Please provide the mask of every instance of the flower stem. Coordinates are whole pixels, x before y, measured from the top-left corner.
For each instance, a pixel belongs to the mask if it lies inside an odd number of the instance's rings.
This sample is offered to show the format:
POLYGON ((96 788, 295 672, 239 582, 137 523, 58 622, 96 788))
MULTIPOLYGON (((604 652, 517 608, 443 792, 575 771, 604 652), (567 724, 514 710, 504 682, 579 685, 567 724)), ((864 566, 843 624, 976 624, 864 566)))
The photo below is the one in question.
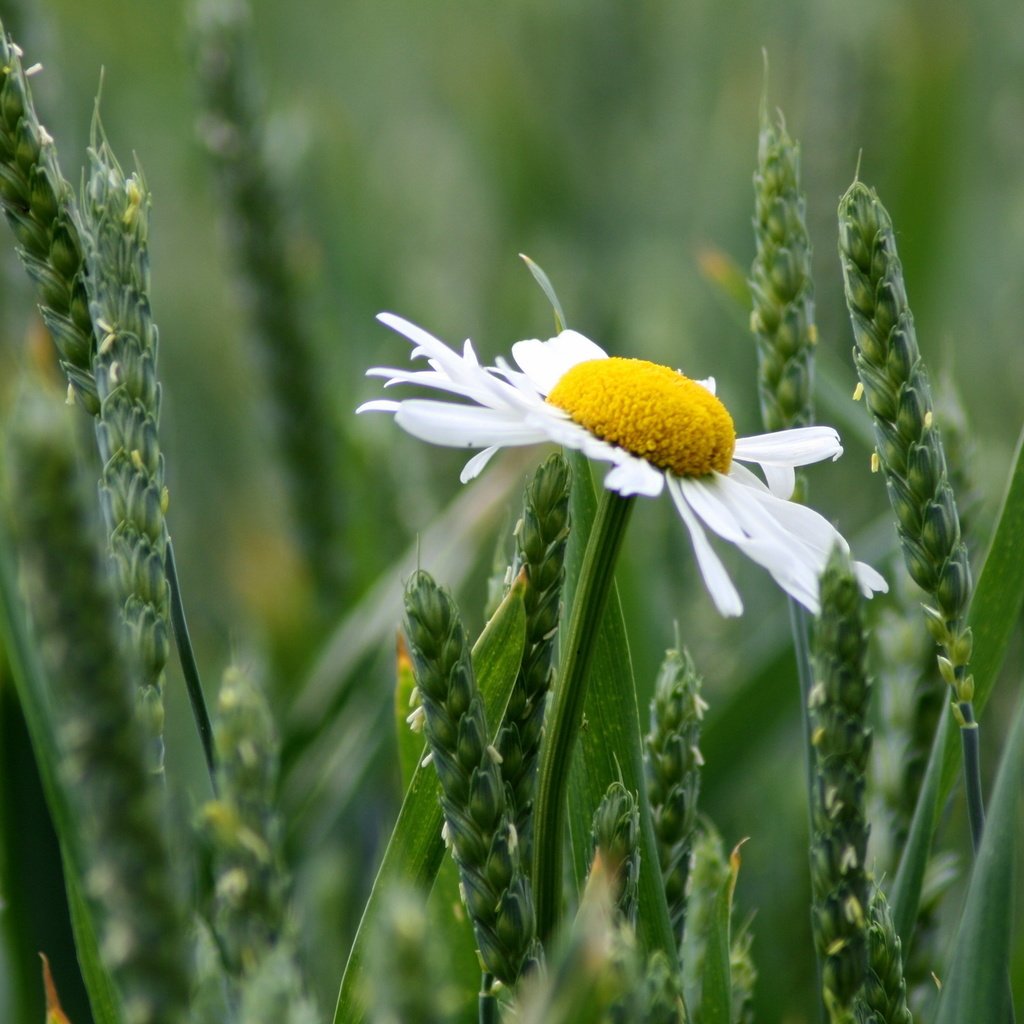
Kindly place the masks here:
POLYGON ((543 943, 551 937, 560 908, 567 782, 576 738, 582 723, 582 714, 587 690, 589 665, 613 580, 617 555, 635 499, 603 489, 579 576, 559 678, 555 690, 541 749, 534 812, 534 844, 532 869, 536 906, 537 934, 543 943))
POLYGON ((965 791, 973 850, 976 855, 980 846, 985 824, 984 803, 981 780, 979 728, 975 719, 972 701, 962 701, 956 705, 956 717, 960 724, 960 728, 964 759, 964 769, 965 791))

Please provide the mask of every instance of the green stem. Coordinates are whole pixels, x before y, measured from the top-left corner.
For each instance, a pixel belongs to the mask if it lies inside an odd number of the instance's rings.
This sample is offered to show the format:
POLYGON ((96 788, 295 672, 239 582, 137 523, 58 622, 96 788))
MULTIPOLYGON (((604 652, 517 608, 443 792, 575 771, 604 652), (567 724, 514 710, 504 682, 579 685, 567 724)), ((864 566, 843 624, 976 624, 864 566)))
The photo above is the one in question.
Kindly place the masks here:
POLYGON ((181 667, 193 715, 203 750, 214 794, 217 795, 216 762, 212 725, 206 704, 198 667, 187 626, 172 544, 168 537, 166 552, 165 571, 170 590, 170 614, 181 667))
MULTIPOLYGON (((973 701, 966 701, 957 703, 957 709, 963 722, 960 728, 964 761, 965 794, 972 840, 972 848, 975 858, 978 856, 985 827, 985 812, 981 776, 979 726, 974 716, 973 701)), ((1006 983, 1008 991, 1007 1002, 1009 1009, 1007 1020, 1010 1024, 1015 1024, 1011 979, 1008 974, 1006 983)))
POLYGON ((969 701, 957 703, 958 711, 963 720, 960 730, 963 748, 965 792, 970 826, 973 852, 977 855, 981 842, 985 824, 985 815, 981 776, 979 728, 974 716, 973 703, 969 701))
POLYGON ((561 906, 562 870, 567 783, 576 739, 581 726, 591 658, 613 580, 617 556, 635 499, 603 489, 579 576, 561 668, 541 747, 534 812, 534 842, 532 874, 536 906, 537 935, 544 944, 551 938, 561 906))
POLYGON ((481 981, 481 987, 478 997, 478 1024, 498 1024, 498 1007, 497 1000, 493 992, 493 986, 494 976, 488 972, 484 972, 481 981))

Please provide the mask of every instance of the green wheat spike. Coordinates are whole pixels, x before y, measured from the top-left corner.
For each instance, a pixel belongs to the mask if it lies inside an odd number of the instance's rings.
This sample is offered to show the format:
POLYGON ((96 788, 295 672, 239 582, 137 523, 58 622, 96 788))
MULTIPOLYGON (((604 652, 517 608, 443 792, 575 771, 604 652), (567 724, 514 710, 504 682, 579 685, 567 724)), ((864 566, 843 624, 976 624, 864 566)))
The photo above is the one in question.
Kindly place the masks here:
POLYGON ((516 556, 512 571, 526 570, 524 600, 527 623, 526 645, 519 671, 496 743, 501 759, 501 772, 510 792, 510 808, 523 852, 523 863, 529 863, 532 834, 532 811, 538 759, 547 699, 555 669, 566 543, 569 535, 569 498, 571 475, 567 460, 556 452, 539 467, 525 490, 523 516, 515 528, 516 556))
POLYGON ((148 214, 150 196, 139 171, 126 176, 95 122, 88 174, 80 206, 88 232, 83 235, 88 269, 87 281, 92 319, 100 333, 93 364, 100 407, 95 428, 102 465, 100 493, 125 626, 138 677, 138 710, 150 739, 150 758, 153 771, 163 770, 163 676, 171 645, 170 592, 164 571, 168 537, 165 516, 169 496, 164 485, 164 460, 158 437, 161 390, 157 375, 158 336, 149 301, 148 214))
POLYGON ((938 666, 960 702, 972 701, 973 682, 967 671, 973 642, 965 618, 972 587, 971 573, 945 454, 934 412, 930 385, 918 346, 913 318, 909 307, 891 219, 873 190, 856 180, 839 203, 839 246, 847 302, 855 339, 854 360, 874 427, 877 463, 884 473, 908 572, 928 596, 925 621, 942 651, 938 666))
POLYGON ((473 924, 483 968, 507 984, 514 983, 526 965, 538 957, 530 883, 523 870, 516 831, 509 815, 497 748, 489 744, 482 697, 476 685, 467 638, 452 597, 424 571, 414 573, 405 591, 405 627, 424 714, 424 734, 441 784, 446 840, 460 869, 461 894, 473 924))
POLYGON ((756 250, 749 281, 753 302, 751 326, 758 344, 758 387, 764 428, 771 432, 813 423, 812 391, 813 352, 817 337, 811 269, 811 246, 806 224, 805 199, 800 184, 800 146, 789 137, 780 113, 776 124, 770 120, 764 99, 761 106, 757 169, 754 176, 755 196, 754 226, 756 250))
POLYGON ((61 174, 53 140, 36 115, 26 71, 22 65, 20 48, 8 37, 0 21, 0 204, 18 242, 18 256, 36 285, 41 314, 53 338, 73 395, 94 415, 100 409, 92 366, 93 330, 86 287, 85 259, 73 190, 61 174))
POLYGON ((868 931, 868 973, 857 1004, 857 1024, 912 1024, 913 1019, 906 1002, 906 982, 904 977, 901 942, 894 929, 887 901, 880 888, 875 887, 870 906, 870 921, 868 931))
POLYGON ((687 651, 669 650, 657 676, 650 714, 650 729, 645 742, 647 788, 658 845, 660 864, 671 919, 678 945, 682 943, 686 914, 686 890, 697 811, 702 759, 699 749, 700 731, 705 705, 700 695, 701 680, 687 651))
POLYGON ((813 649, 815 681, 808 699, 814 760, 813 840, 811 849, 812 923, 822 965, 823 998, 832 1024, 852 1022, 852 1006, 866 976, 869 878, 866 862, 869 828, 865 815, 866 770, 871 746, 871 731, 867 721, 871 686, 865 668, 866 645, 861 594, 847 558, 837 550, 831 557, 821 580, 821 611, 815 630, 813 649))

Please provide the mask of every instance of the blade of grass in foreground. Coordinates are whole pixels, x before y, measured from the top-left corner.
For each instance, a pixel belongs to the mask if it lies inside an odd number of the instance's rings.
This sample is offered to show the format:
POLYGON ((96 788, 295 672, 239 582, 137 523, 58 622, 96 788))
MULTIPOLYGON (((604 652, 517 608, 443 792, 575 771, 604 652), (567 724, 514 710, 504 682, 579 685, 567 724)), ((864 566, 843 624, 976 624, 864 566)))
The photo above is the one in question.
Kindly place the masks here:
MULTIPOLYGON (((389 886, 398 882, 428 890, 433 882, 445 853, 441 836, 442 814, 439 797, 440 787, 434 766, 421 764, 415 771, 361 920, 342 980, 334 1018, 335 1024, 355 1024, 365 1019, 361 978, 367 937, 384 903, 383 895, 389 886)), ((520 585, 515 585, 488 624, 473 648, 473 666, 484 701, 487 720, 496 733, 519 669, 525 637, 525 616, 520 585)))
POLYGON ((12 570, 6 555, 12 548, 0 516, 0 638, 9 659, 16 690, 29 732, 49 810, 59 839, 72 924, 79 963, 96 1024, 120 1024, 121 1019, 112 982, 100 959, 96 928, 88 907, 79 889, 83 863, 72 838, 77 834, 77 824, 57 778, 59 758, 55 740, 45 705, 43 676, 27 634, 12 570))
POLYGON ((998 774, 981 844, 977 853, 949 972, 944 984, 936 1024, 957 1024, 964 1021, 1013 1021, 1013 1016, 1007 980, 1011 938, 1011 915, 1007 909, 1013 905, 1013 879, 1017 804, 1020 790, 1019 782, 1024 766, 1024 704, 1023 700, 1019 706, 998 774))
MULTIPOLYGON (((974 635, 973 673, 975 682, 975 708, 979 715, 987 703, 1024 603, 1024 561, 1019 556, 1019 539, 1024 533, 1024 435, 1023 431, 1018 443, 1009 485, 989 550, 969 609, 968 624, 974 635)), ((921 893, 922 882, 941 808, 957 777, 961 752, 958 729, 951 721, 947 705, 938 728, 908 838, 890 896, 894 924, 905 950, 909 951, 921 893)))

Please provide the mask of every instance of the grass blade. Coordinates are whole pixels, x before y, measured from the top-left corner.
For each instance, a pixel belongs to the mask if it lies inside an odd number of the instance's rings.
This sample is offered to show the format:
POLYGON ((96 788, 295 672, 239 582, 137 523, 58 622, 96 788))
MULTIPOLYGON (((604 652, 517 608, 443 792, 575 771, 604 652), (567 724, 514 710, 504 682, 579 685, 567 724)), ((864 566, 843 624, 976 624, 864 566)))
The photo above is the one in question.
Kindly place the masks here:
POLYGON ((7 553, 13 549, 0 518, 0 641, 5 649, 39 769, 41 782, 60 845, 73 932, 81 970, 96 1024, 120 1024, 121 1018, 112 981, 100 959, 96 928, 89 909, 81 893, 79 880, 82 876, 84 865, 74 839, 77 835, 77 823, 58 778, 59 755, 46 706, 42 670, 27 634, 12 570, 7 553))
POLYGON ((948 977, 943 987, 936 1024, 957 1024, 964 1021, 1012 1021, 1012 1008, 1009 1004, 1008 972, 1011 936, 1011 914, 1007 911, 1013 904, 1013 883, 1017 802, 1020 790, 1019 782, 1024 766, 1024 705, 1021 701, 997 777, 981 843, 976 857, 948 977))

